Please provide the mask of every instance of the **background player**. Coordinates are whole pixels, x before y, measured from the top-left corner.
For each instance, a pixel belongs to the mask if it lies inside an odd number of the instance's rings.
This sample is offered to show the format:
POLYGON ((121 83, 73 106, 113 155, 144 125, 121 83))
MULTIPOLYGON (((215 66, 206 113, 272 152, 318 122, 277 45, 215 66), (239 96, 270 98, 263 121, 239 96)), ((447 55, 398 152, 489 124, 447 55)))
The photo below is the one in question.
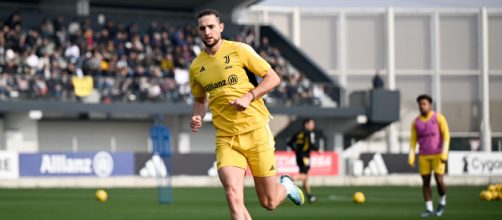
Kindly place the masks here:
POLYGON ((224 40, 220 37, 224 26, 217 11, 208 9, 200 12, 197 17, 198 33, 206 47, 193 61, 190 67, 190 82, 192 93, 195 98, 191 127, 193 132, 197 132, 202 124, 202 119, 206 112, 206 104, 208 104, 213 115, 213 123, 216 129, 216 157, 218 174, 226 192, 226 196, 232 219, 252 219, 244 204, 244 177, 248 163, 254 178, 256 191, 262 206, 267 209, 272 210, 278 207, 287 196, 297 205, 303 204, 304 200, 302 191, 294 185, 292 179, 287 176, 281 176, 281 183, 277 183, 274 150, 274 138, 268 126, 268 122, 270 115, 261 98, 280 83, 280 79, 272 67, 248 45, 241 43, 224 40), (252 85, 247 76, 245 69, 249 70, 263 79, 256 87, 252 85))
POLYGON ((441 216, 444 211, 446 203, 446 187, 444 182, 445 164, 448 157, 449 146, 450 138, 448 125, 446 119, 442 114, 432 111, 432 98, 428 95, 421 95, 417 98, 420 114, 412 124, 411 134, 409 160, 408 162, 410 166, 415 167, 415 148, 418 141, 419 147, 419 172, 423 181, 423 194, 425 201, 426 211, 420 216, 427 217, 434 215, 441 216), (439 200, 439 204, 434 214, 433 211, 432 193, 430 184, 431 179, 431 171, 434 171, 434 176, 437 184, 438 192, 440 196, 439 200))
POLYGON ((308 118, 303 121, 303 128, 299 131, 289 140, 288 145, 290 147, 295 151, 296 157, 296 161, 299 168, 299 174, 293 177, 294 179, 303 183, 303 188, 307 195, 309 202, 313 202, 317 199, 312 193, 311 187, 308 182, 308 173, 310 169, 310 152, 313 150, 317 150, 320 148, 316 142, 315 129, 315 122, 312 118, 308 118))

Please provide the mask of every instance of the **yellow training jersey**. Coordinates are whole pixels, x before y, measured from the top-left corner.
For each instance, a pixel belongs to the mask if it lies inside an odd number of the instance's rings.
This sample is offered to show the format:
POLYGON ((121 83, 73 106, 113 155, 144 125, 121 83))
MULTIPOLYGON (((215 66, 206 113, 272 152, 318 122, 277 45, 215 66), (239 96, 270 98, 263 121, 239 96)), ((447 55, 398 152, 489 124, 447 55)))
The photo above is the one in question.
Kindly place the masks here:
POLYGON ((190 85, 193 96, 198 97, 202 97, 208 92, 208 99, 209 107, 212 113, 214 125, 218 136, 232 136, 248 132, 265 126, 270 115, 261 98, 252 101, 249 107, 244 111, 236 111, 229 103, 234 100, 240 98, 255 87, 251 84, 246 73, 246 69, 258 76, 263 77, 272 67, 248 45, 243 43, 223 40, 221 47, 213 56, 203 51, 194 59, 190 67, 190 85))

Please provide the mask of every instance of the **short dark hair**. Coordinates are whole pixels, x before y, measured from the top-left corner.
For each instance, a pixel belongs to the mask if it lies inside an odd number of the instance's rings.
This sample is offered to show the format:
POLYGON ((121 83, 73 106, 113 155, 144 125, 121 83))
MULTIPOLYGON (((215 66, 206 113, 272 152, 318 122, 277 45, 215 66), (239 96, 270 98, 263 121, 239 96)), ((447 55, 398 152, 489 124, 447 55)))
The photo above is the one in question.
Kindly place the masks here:
POLYGON ((313 121, 313 118, 307 117, 309 118, 305 118, 303 121, 303 126, 304 126, 311 121, 313 121))
POLYGON ((218 20, 220 22, 221 22, 220 18, 220 14, 217 10, 211 9, 205 9, 201 11, 197 14, 196 18, 196 22, 198 22, 198 19, 202 17, 210 15, 214 15, 218 20))
POLYGON ((433 100, 432 97, 426 94, 421 94, 423 95, 419 95, 416 100, 418 104, 421 100, 423 100, 424 99, 428 101, 428 102, 432 104, 433 100))

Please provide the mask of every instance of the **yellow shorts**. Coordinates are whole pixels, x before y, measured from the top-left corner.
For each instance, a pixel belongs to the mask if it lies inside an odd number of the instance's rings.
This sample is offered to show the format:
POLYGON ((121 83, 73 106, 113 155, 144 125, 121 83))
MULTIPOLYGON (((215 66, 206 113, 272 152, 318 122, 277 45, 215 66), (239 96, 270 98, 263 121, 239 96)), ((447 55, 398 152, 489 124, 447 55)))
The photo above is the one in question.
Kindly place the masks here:
POLYGON ((432 155, 419 155, 419 174, 422 175, 430 175, 433 170, 435 174, 443 174, 445 173, 446 165, 445 163, 441 161, 441 154, 434 154, 432 155))
POLYGON ((254 177, 259 177, 276 176, 276 162, 274 153, 275 149, 275 143, 273 135, 268 125, 267 125, 262 128, 234 136, 220 136, 216 138, 216 154, 217 168, 220 169, 221 167, 230 166, 239 167, 243 169, 247 169, 248 164, 254 177))

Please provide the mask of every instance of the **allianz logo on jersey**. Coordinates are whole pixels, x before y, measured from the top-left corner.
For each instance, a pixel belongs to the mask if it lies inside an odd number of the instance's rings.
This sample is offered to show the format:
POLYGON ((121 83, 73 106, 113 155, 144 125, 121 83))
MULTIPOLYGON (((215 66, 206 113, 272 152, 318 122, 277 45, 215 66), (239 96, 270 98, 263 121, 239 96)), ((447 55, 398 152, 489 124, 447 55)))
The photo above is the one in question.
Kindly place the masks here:
POLYGON ((215 89, 228 85, 233 85, 237 83, 238 81, 238 77, 234 74, 233 74, 229 76, 227 80, 222 80, 215 83, 210 83, 204 86, 205 91, 208 92, 215 89))
POLYGON ((94 173, 97 177, 107 177, 111 175, 113 171, 114 165, 113 158, 111 154, 105 151, 101 151, 96 153, 93 158, 87 157, 83 157, 71 158, 64 154, 42 154, 42 159, 40 167, 40 173, 45 174, 90 174, 94 173))

